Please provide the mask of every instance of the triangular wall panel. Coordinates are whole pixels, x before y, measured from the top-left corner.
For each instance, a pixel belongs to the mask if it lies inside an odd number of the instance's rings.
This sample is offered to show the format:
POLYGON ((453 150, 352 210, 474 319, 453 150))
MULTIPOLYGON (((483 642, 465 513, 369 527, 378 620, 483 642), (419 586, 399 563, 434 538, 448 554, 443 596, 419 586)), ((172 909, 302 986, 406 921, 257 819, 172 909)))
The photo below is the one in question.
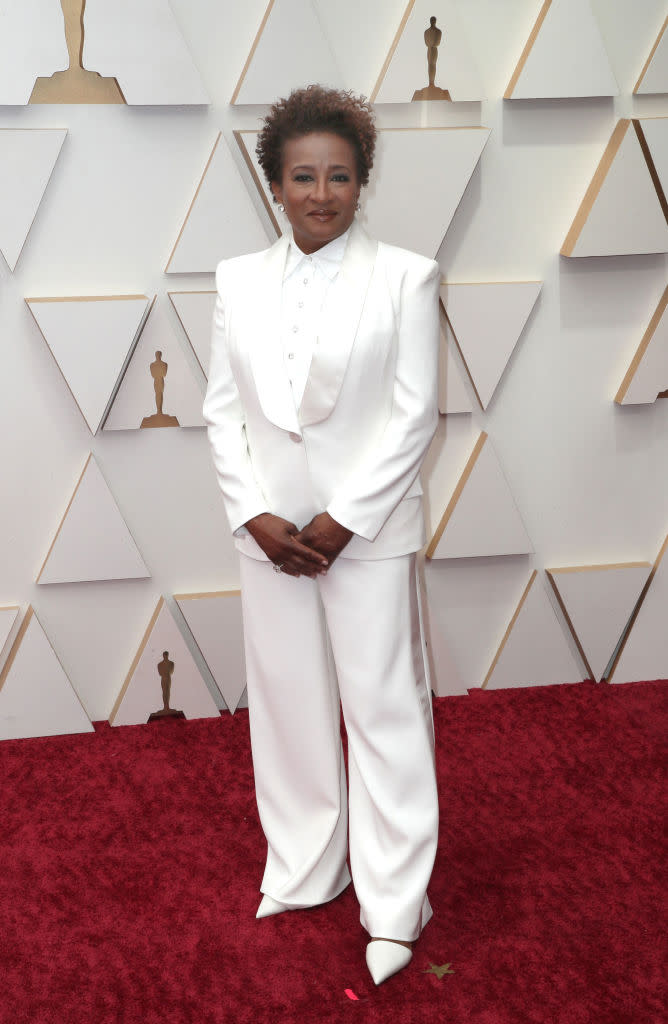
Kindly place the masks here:
POLYGON ((95 434, 103 420, 121 373, 130 355, 148 309, 148 298, 143 295, 55 298, 29 298, 25 300, 91 432, 95 434))
POLYGON ((483 683, 483 688, 494 689, 539 685, 581 682, 585 676, 584 666, 580 665, 571 650, 564 632, 553 609, 542 581, 537 580, 537 574, 534 570, 483 683))
POLYGON ((169 297, 205 376, 208 376, 213 315, 216 301, 216 291, 209 291, 189 292, 169 292, 169 297))
POLYGON ((246 677, 240 593, 239 589, 210 593, 180 594, 174 595, 179 607, 229 709, 234 714, 246 686, 246 677))
POLYGON ((14 270, 47 187, 67 133, 67 129, 6 129, 0 129, 0 249, 10 269, 14 270))
POLYGON ((20 0, 20 2, 7 2, 2 4, 2 30, 0 34, 0 106, 11 105, 24 105, 28 103, 37 76, 66 70, 68 66, 68 55, 63 28, 63 17, 61 5, 50 0, 20 0))
POLYGON ((516 558, 488 559, 447 562, 434 560, 424 563, 424 578, 427 597, 424 610, 432 688, 437 696, 465 694, 470 687, 480 687, 513 611, 526 585, 528 566, 527 556, 516 558))
POLYGON ((287 96, 294 89, 312 82, 338 88, 344 85, 338 65, 314 4, 309 0, 269 0, 249 55, 230 101, 234 104, 265 104, 274 102, 277 96, 287 96))
POLYGON ((592 566, 566 567, 546 570, 589 674, 596 682, 601 680, 651 571, 651 563, 629 563, 592 566))
POLYGON ((640 129, 639 141, 645 146, 645 156, 664 210, 664 213, 668 219, 668 207, 666 200, 668 193, 668 117, 640 118, 637 122, 640 129))
POLYGON ((486 409, 494 393, 541 289, 541 282, 507 282, 509 283, 445 284, 441 287, 441 298, 458 346, 482 408, 486 409))
POLYGON ((167 273, 205 273, 214 272, 219 261, 225 258, 265 249, 268 243, 267 236, 221 132, 219 132, 184 222, 165 269, 167 273))
POLYGON ((125 372, 104 424, 103 430, 126 430, 160 427, 203 427, 202 407, 203 395, 162 305, 154 305, 125 372), (162 380, 162 417, 158 408, 159 399, 155 384, 162 380))
POLYGON ((209 104, 209 97, 171 8, 169 0, 112 0, 86 0, 84 15, 83 65, 103 76, 112 76, 117 79, 126 102, 135 105, 209 104))
POLYGON ((668 539, 667 535, 651 572, 628 631, 607 681, 618 683, 668 678, 668 630, 666 626, 668 603, 668 539))
POLYGON ((185 719, 217 717, 219 712, 176 623, 163 598, 160 598, 108 720, 114 726, 148 723, 149 717, 165 707, 162 684, 163 672, 158 666, 164 664, 166 651, 168 662, 172 662, 171 682, 168 703, 170 710, 183 712, 185 719))
POLYGON ((576 257, 660 253, 668 251, 668 226, 664 209, 643 150, 644 142, 641 121, 622 119, 617 124, 561 249, 561 255, 576 257))
POLYGON ((652 403, 660 396, 665 396, 668 392, 668 286, 667 286, 638 347, 615 398, 616 403, 624 405, 652 403))
POLYGON ((0 607, 0 669, 2 665, 2 658, 3 650, 14 625, 19 611, 19 606, 0 607))
POLYGON ((566 98, 617 95, 619 90, 613 74, 599 29, 588 0, 545 0, 504 95, 506 99, 566 98))
POLYGON ((636 94, 653 94, 668 93, 668 16, 666 16, 655 42, 650 52, 633 91, 636 94))
POLYGON ((371 96, 372 103, 403 103, 415 100, 442 99, 456 101, 473 101, 481 99, 484 93, 479 73, 473 58, 468 40, 460 22, 457 6, 454 0, 409 0, 391 48, 371 96), (429 89, 429 72, 425 31, 432 31, 431 17, 437 19, 433 28, 442 33, 437 49, 435 88, 429 89), (439 90, 448 95, 439 95, 439 90))
MULTIPOLYGON (((379 131, 372 179, 369 189, 362 189, 360 221, 370 235, 385 242, 404 247, 432 258, 436 255, 489 137, 490 130, 482 127, 409 129, 388 129, 379 131), (397 202, 396 196, 411 195, 411 203, 397 202)), ((255 145, 258 132, 238 130, 235 134, 278 233, 288 225, 285 219, 279 220, 270 192, 255 155, 255 145)))
POLYGON ((439 411, 443 414, 469 413, 474 409, 464 380, 465 372, 460 367, 455 356, 456 343, 449 324, 445 321, 441 326, 441 340, 439 358, 439 411))
POLYGON ((486 433, 482 432, 478 440, 426 551, 426 558, 455 558, 532 553, 533 548, 496 455, 486 433))
POLYGON ((92 732, 93 727, 31 606, 27 612, 0 675, 0 740, 30 737, 92 732))
POLYGON ((150 576, 127 526, 93 456, 89 455, 36 582, 43 584, 146 578, 150 576))

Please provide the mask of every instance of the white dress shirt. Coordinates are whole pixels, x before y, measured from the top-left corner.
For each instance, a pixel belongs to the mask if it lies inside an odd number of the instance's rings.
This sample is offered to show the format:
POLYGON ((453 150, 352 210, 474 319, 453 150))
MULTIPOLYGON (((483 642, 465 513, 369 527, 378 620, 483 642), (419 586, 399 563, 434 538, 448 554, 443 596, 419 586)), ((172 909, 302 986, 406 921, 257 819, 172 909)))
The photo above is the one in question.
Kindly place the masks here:
POLYGON ((309 256, 303 253, 291 238, 286 259, 282 288, 281 327, 281 340, 286 368, 291 384, 296 408, 300 405, 306 384, 314 348, 318 343, 320 315, 328 289, 339 273, 350 229, 309 256))

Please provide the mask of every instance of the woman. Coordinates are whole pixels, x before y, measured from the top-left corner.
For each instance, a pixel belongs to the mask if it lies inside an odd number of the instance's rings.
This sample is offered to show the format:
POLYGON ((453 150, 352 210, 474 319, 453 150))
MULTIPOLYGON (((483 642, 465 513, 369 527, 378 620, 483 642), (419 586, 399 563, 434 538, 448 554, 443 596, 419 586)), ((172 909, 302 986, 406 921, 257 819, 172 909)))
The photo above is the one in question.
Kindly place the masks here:
POLYGON ((369 239, 354 218, 374 155, 375 131, 370 105, 349 94, 311 85, 276 103, 265 120, 256 151, 276 201, 291 227, 268 251, 226 260, 219 265, 208 390, 204 408, 215 467, 240 558, 251 736, 258 809, 269 848, 258 917, 317 905, 333 899, 351 882, 346 862, 348 821, 351 872, 369 941, 366 961, 377 984, 410 962, 412 945, 432 913, 426 893, 435 855, 438 817, 431 712, 420 639, 414 553, 425 543, 419 469, 437 422, 438 264, 415 254, 369 239), (349 814, 340 733, 339 700, 345 717, 349 754, 349 814))

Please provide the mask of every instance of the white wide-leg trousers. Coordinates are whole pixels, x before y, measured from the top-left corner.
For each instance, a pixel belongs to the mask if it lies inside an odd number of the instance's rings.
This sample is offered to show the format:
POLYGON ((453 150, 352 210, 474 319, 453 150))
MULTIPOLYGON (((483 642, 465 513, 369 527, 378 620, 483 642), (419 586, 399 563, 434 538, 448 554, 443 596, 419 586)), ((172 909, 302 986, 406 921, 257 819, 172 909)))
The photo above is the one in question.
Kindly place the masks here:
POLYGON ((438 817, 430 694, 427 688, 419 620, 414 554, 376 561, 339 558, 324 577, 313 580, 277 574, 270 563, 240 556, 251 737, 258 810, 269 848, 261 891, 292 907, 312 906, 333 899, 351 880, 346 864, 349 831, 350 864, 363 925, 371 936, 404 940, 416 939, 432 912, 426 894, 436 852, 438 817), (339 699, 343 710, 349 750, 349 810, 341 745, 339 699))

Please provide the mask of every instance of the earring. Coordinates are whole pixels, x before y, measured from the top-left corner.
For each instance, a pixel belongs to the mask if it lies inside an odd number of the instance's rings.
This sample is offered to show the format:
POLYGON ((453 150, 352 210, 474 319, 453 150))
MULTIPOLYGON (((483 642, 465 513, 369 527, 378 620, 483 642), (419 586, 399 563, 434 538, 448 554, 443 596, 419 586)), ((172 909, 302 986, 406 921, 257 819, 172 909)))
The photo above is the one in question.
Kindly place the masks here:
POLYGON ((359 200, 358 200, 355 207, 356 212, 360 212, 361 208, 361 204, 360 204, 359 200))
POLYGON ((285 212, 285 208, 284 204, 280 203, 279 205, 278 203, 278 209, 280 213, 284 213, 285 212))

